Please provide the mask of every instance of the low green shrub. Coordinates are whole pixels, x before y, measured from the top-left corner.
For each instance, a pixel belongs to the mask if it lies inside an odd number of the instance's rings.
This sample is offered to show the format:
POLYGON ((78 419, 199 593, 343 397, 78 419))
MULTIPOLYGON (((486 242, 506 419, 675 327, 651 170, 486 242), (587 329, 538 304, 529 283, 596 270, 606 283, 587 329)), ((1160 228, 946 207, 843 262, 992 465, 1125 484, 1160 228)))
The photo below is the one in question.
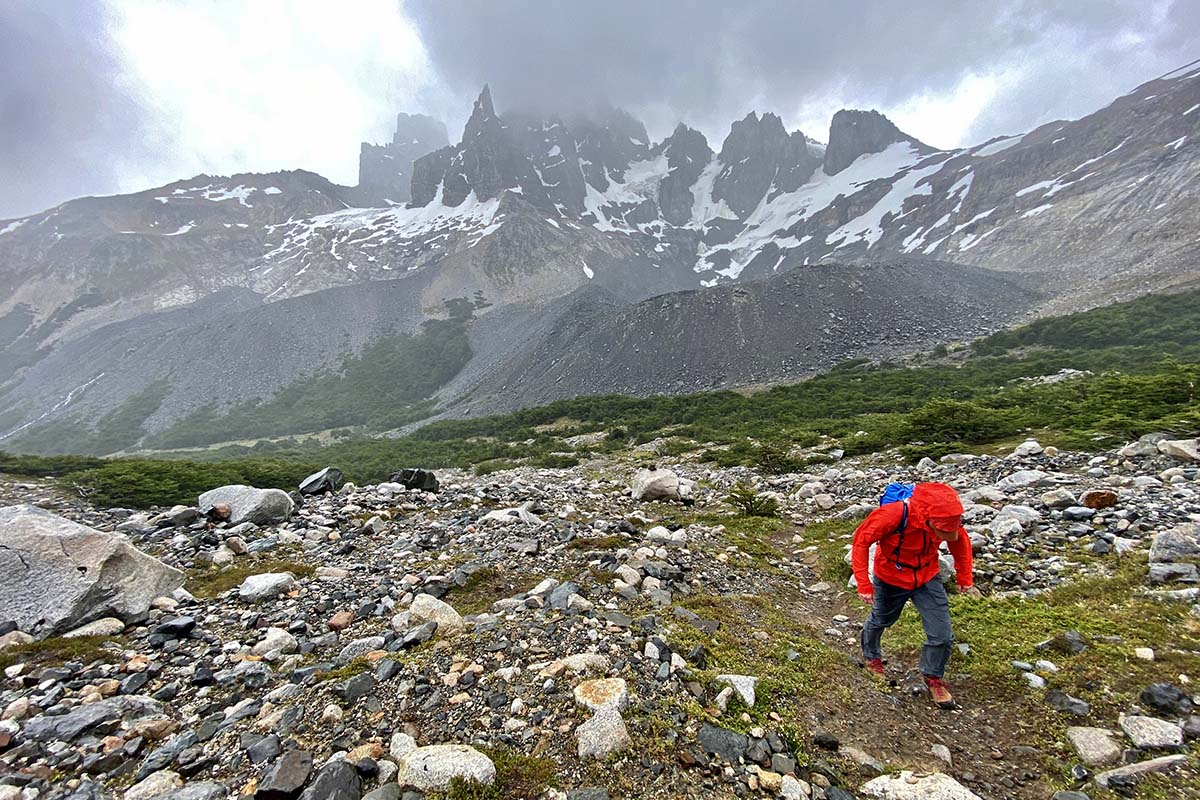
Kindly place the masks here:
POLYGON ((779 516, 779 502, 774 498, 757 493, 750 485, 739 481, 724 500, 735 507, 745 516, 770 517, 779 516))

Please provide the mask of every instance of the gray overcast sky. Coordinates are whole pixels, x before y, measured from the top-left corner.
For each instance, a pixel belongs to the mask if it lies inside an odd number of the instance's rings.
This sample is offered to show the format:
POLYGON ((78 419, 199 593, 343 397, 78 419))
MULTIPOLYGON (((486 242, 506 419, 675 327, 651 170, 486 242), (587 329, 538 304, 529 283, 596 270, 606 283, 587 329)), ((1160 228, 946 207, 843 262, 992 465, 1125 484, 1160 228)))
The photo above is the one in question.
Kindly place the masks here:
POLYGON ((303 167, 342 183, 355 183, 359 141, 387 141, 397 111, 423 111, 444 119, 456 139, 474 96, 486 80, 500 108, 529 104, 556 111, 603 101, 630 109, 658 139, 681 120, 702 130, 716 149, 732 121, 752 110, 776 111, 790 127, 824 140, 832 113, 842 107, 878 108, 908 132, 935 146, 953 147, 1028 129, 1051 119, 1083 116, 1144 81, 1200 56, 1200 3, 1195 0, 936 0, 831 2, 791 0, 704 1, 362 0, 339 4, 315 0, 3 0, 0 4, 0 218, 31 213, 75 196, 134 191, 203 172, 223 174, 303 167))

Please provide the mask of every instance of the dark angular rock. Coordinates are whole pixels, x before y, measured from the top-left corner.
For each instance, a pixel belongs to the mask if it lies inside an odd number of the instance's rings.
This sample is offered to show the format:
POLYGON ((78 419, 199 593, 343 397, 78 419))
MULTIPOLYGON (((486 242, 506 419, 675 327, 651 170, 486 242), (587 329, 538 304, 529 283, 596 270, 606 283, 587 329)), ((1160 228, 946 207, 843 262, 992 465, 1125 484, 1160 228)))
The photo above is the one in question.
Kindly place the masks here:
POLYGON ((276 758, 282 751, 282 746, 279 737, 273 733, 261 738, 246 748, 248 757, 252 763, 256 764, 268 762, 276 758))
POLYGON ((388 481, 401 484, 407 489, 424 491, 437 493, 441 487, 436 475, 431 471, 417 468, 406 468, 391 475, 388 481))
POLYGON ((223 784, 211 781, 190 783, 169 793, 159 796, 154 800, 224 800, 228 795, 228 791, 223 784))
POLYGON ((558 610, 566 610, 570 595, 580 593, 581 589, 577 583, 571 581, 567 581, 556 587, 551 593, 548 599, 548 605, 551 609, 558 610))
POLYGON ((75 708, 65 714, 54 716, 41 715, 28 720, 23 727, 23 737, 32 741, 47 742, 56 740, 69 741, 99 725, 122 719, 132 719, 161 714, 163 710, 162 705, 146 697, 132 696, 118 696, 75 708))
POLYGON ((364 796, 364 800, 401 800, 401 789, 398 783, 389 783, 375 789, 371 792, 364 796))
POLYGON ((120 682, 119 694, 128 695, 137 695, 149 682, 151 676, 146 672, 139 672, 130 674, 120 682))
POLYGON ((303 495, 316 495, 336 491, 343 479, 343 474, 341 470, 333 467, 326 467, 304 479, 299 485, 299 492, 303 495))
POLYGON ((609 794, 606 789, 600 788, 582 788, 567 791, 567 800, 609 800, 609 794))
POLYGON ((316 778, 300 796, 302 800, 359 800, 362 793, 362 781, 355 766, 345 761, 335 761, 322 767, 316 778))
POLYGON ((761 765, 767 763, 770 758, 771 754, 770 748, 764 739, 756 738, 751 738, 744 757, 747 761, 757 763, 761 765))
POLYGON ((353 676, 332 686, 334 694, 345 701, 348 705, 352 705, 358 700, 373 690, 376 684, 376 679, 372 673, 365 672, 353 676))
POLYGON ((771 756, 771 770, 780 774, 790 774, 795 770, 796 766, 795 760, 781 753, 776 753, 771 756))
POLYGON ((437 627, 437 623, 433 621, 429 621, 420 625, 410 629, 405 633, 398 643, 399 649, 405 649, 416 646, 430 640, 436 631, 437 627))
POLYGON ((1066 713, 1070 713, 1077 716, 1087 716, 1090 712, 1090 705, 1084 701, 1071 696, 1060 690, 1055 689, 1047 692, 1045 699, 1048 705, 1055 710, 1066 713))
POLYGON ((1155 683, 1147 686, 1140 695, 1141 702, 1161 712, 1183 715, 1191 712, 1193 707, 1190 696, 1179 687, 1168 683, 1155 683))
POLYGON ((195 732, 188 731, 174 736, 165 744, 151 752, 149 756, 142 762, 135 774, 135 781, 140 781, 152 773, 168 767, 187 749, 196 745, 199 739, 195 732))
POLYGON ((813 739, 813 743, 823 749, 836 752, 840 748, 840 743, 837 738, 826 732, 822 731, 814 735, 813 739))
POLYGON ((732 764, 736 765, 745 754, 749 744, 748 736, 705 723, 699 732, 697 738, 699 743, 705 752, 715 755, 732 764))

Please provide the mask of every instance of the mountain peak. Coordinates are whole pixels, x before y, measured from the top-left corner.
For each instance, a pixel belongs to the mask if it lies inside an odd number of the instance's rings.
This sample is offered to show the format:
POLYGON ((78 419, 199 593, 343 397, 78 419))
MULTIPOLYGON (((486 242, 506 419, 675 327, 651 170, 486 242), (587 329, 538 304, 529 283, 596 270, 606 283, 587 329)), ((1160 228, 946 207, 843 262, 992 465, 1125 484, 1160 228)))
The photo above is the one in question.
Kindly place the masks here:
POLYGON ((803 183, 816 168, 804 147, 802 133, 799 146, 794 144, 784 127, 780 117, 772 113, 759 114, 753 111, 741 120, 734 122, 722 145, 720 158, 724 168, 715 180, 713 196, 724 200, 740 219, 745 219, 758 205, 774 184, 779 188, 786 184, 784 191, 790 191, 803 183))
POLYGON ((881 151, 896 142, 910 142, 920 148, 927 148, 924 144, 900 130, 887 117, 875 110, 858 110, 842 109, 835 114, 831 122, 829 137, 824 159, 824 167, 827 174, 833 175, 843 170, 862 155, 881 151))
POLYGON ((484 84, 481 92, 474 104, 473 109, 472 116, 481 115, 485 117, 495 117, 495 113, 489 84, 484 84))

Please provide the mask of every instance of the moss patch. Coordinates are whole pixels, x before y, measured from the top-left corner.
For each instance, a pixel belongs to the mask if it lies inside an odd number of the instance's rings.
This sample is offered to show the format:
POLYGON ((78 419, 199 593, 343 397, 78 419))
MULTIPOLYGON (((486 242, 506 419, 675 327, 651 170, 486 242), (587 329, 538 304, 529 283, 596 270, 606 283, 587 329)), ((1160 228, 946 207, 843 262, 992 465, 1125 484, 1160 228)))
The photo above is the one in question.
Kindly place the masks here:
POLYGON ((112 663, 122 660, 121 648, 123 640, 115 637, 99 636, 82 636, 68 638, 56 637, 9 647, 0 653, 0 669, 19 663, 46 664, 56 664, 73 661, 89 664, 96 661, 102 661, 112 663))
POLYGON ((445 599, 462 615, 480 614, 489 611, 495 601, 511 596, 519 591, 510 575, 494 567, 488 567, 472 572, 463 586, 453 588, 445 599))
MULTIPOLYGON (((556 775, 556 765, 552 759, 529 756, 507 749, 482 749, 491 758, 496 768, 496 778, 494 784, 490 786, 454 777, 447 793, 441 796, 449 800, 518 800, 541 797, 547 788, 553 785, 556 775)), ((438 798, 439 794, 427 795, 432 798, 438 798)))

